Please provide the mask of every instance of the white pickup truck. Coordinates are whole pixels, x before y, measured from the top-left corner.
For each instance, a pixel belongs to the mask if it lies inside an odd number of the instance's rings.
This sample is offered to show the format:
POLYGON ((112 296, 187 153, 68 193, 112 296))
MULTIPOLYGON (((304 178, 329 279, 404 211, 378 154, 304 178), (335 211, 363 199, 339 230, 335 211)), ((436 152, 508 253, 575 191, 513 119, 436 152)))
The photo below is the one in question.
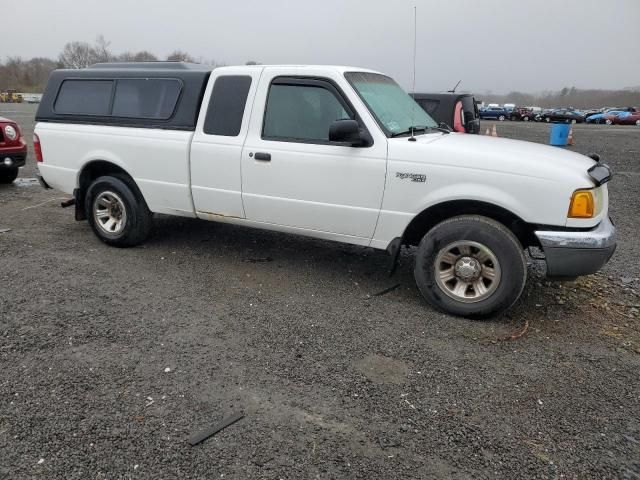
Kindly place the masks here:
POLYGON ((469 317, 486 317, 508 309, 520 296, 528 274, 524 253, 529 246, 543 249, 549 277, 570 278, 595 272, 609 260, 615 248, 615 230, 608 216, 607 181, 612 177, 608 167, 595 158, 540 144, 452 132, 435 122, 390 77, 365 69, 331 66, 246 66, 211 69, 187 63, 100 64, 84 70, 59 70, 52 73, 37 114, 34 144, 42 184, 74 195, 77 220, 87 219, 96 235, 107 244, 122 247, 141 243, 149 234, 154 213, 177 215, 280 231, 387 250, 395 262, 402 245, 415 246, 415 280, 423 296, 432 305, 446 312, 469 317))

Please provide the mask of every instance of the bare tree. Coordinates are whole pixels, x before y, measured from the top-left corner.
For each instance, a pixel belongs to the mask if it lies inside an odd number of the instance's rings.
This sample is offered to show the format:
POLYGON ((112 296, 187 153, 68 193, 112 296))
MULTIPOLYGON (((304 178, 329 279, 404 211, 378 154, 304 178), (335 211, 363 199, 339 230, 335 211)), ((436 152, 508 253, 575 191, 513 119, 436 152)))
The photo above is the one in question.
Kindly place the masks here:
POLYGON ((110 51, 109 47, 111 43, 105 39, 103 35, 99 35, 96 39, 95 44, 93 48, 94 62, 97 63, 104 63, 113 61, 114 57, 110 51))
POLYGON ((156 61, 159 59, 155 55, 150 52, 146 51, 142 51, 140 52, 125 52, 117 56, 117 61, 128 62, 137 62, 156 61))
POLYGON ((177 50, 175 50, 175 51, 168 55, 167 57, 167 61, 176 61, 191 62, 195 62, 195 60, 192 56, 187 53, 183 51, 177 50))
POLYGON ((94 63, 95 57, 92 47, 86 42, 73 41, 75 42, 70 42, 65 45, 63 51, 59 56, 59 60, 65 68, 76 69, 85 68, 94 63))

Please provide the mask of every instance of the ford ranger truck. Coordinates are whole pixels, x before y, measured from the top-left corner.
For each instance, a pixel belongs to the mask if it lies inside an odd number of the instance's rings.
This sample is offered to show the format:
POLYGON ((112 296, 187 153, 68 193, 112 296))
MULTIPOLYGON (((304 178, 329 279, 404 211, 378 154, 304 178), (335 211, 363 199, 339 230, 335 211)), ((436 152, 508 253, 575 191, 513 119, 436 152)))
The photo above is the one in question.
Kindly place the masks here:
POLYGON ((544 252, 549 277, 571 278, 596 272, 609 260, 616 246, 615 228, 609 219, 607 182, 611 177, 610 168, 596 159, 540 144, 483 136, 452 133, 440 126, 388 76, 367 69, 333 66, 250 66, 211 68, 187 63, 147 63, 99 64, 83 70, 57 70, 51 75, 38 110, 34 141, 42 184, 74 195, 76 220, 87 220, 96 235, 107 244, 122 248, 142 243, 150 233, 153 214, 166 214, 236 224, 386 250, 395 262, 402 246, 415 246, 414 276, 419 290, 429 304, 453 315, 482 318, 507 310, 520 297, 528 274, 524 250, 536 246, 544 252))

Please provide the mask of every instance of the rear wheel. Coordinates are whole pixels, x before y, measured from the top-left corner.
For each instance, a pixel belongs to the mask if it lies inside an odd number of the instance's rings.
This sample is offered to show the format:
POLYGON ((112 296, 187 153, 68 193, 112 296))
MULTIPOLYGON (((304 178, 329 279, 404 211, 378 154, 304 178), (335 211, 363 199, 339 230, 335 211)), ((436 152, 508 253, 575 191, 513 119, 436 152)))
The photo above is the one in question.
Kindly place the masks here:
POLYGON ((551 121, 549 117, 546 117, 545 120, 548 124, 550 121, 551 121))
POLYGON ((605 122, 606 125, 612 125, 613 123, 614 122, 610 119, 606 119, 605 122))
POLYGON ((530 121, 529 120, 529 117, 527 116, 525 116, 521 119, 526 122, 530 121))
POLYGON ((522 247, 513 234, 502 224, 486 217, 469 215, 452 218, 437 225, 424 236, 418 248, 414 272, 417 286, 428 303, 445 312, 465 317, 480 318, 498 314, 509 308, 519 297, 525 285, 527 270, 522 247))
POLYGON ((16 179, 19 173, 19 167, 10 167, 8 168, 0 168, 0 184, 9 184, 13 183, 16 179))
POLYGON ((502 122, 503 121, 504 121, 506 117, 504 115, 500 115, 499 117, 498 115, 498 120, 502 122))
POLYGON ((123 247, 135 246, 143 242, 149 235, 152 225, 152 215, 134 182, 125 176, 103 176, 96 179, 88 188, 85 199, 85 213, 91 227, 96 235, 104 242, 112 246, 123 247))
POLYGON ((640 119, 638 120, 636 120, 635 124, 636 126, 640 126, 640 119))

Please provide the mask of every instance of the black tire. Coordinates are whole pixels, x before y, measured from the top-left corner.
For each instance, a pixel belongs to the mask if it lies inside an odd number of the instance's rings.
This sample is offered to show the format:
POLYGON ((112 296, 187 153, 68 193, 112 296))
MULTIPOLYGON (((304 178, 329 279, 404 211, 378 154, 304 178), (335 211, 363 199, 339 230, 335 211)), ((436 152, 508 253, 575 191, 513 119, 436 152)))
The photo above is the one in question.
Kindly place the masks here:
POLYGON ((19 167, 11 167, 7 168, 3 167, 4 168, 0 168, 0 184, 9 184, 13 183, 16 179, 19 173, 19 167))
POLYGON ((88 221, 95 234, 105 243, 117 247, 129 247, 141 244, 147 239, 152 227, 152 215, 141 193, 133 181, 125 175, 114 174, 113 176, 102 176, 93 181, 87 190, 85 197, 85 214, 88 221), (125 213, 122 227, 116 233, 108 233, 105 228, 98 225, 99 221, 94 213, 98 207, 96 203, 101 195, 112 193, 119 200, 118 205, 125 213))
POLYGON ((528 122, 529 120, 529 116, 525 115, 526 116, 522 117, 522 119, 524 122, 528 122))
POLYGON ((414 271, 416 283, 425 300, 431 305, 444 312, 459 316, 479 319, 500 314, 513 305, 519 298, 526 282, 527 268, 522 246, 513 233, 500 223, 487 217, 472 215, 463 215, 446 220, 433 227, 423 238, 418 247, 414 271), (468 241, 479 244, 489 249, 497 260, 500 273, 500 277, 489 296, 472 303, 466 303, 451 297, 438 283, 435 277, 435 271, 441 265, 435 265, 437 256, 451 245, 461 241, 468 241))

